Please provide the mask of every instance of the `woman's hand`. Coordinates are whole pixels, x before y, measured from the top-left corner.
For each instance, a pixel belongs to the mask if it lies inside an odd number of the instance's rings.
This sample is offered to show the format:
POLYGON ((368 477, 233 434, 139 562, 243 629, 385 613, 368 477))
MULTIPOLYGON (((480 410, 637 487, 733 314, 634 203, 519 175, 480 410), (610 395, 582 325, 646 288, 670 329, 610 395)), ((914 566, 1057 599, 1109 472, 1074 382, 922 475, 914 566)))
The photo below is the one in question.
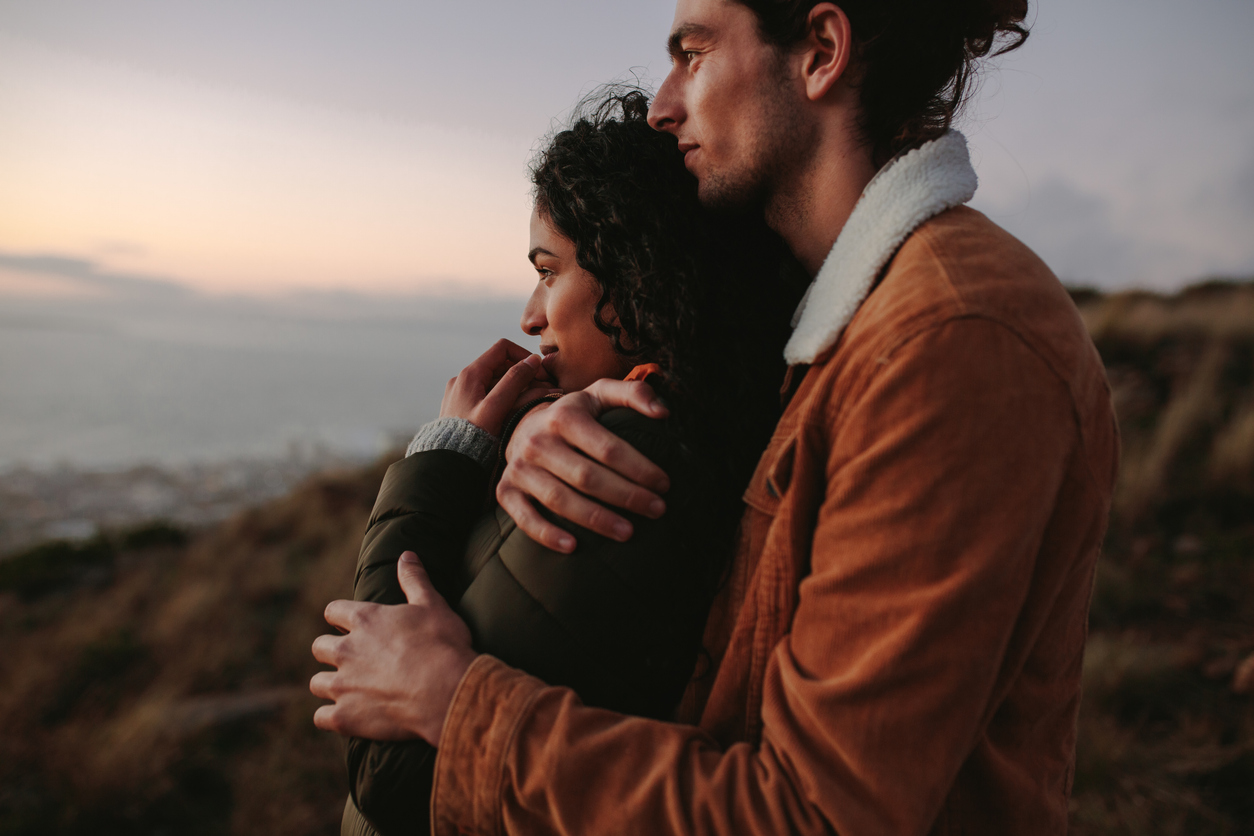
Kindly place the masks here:
POLYGON ((506 417, 519 404, 558 391, 547 384, 549 375, 544 371, 540 357, 506 339, 501 339, 447 384, 440 411, 440 417, 458 417, 469 421, 491 435, 499 435, 506 417))

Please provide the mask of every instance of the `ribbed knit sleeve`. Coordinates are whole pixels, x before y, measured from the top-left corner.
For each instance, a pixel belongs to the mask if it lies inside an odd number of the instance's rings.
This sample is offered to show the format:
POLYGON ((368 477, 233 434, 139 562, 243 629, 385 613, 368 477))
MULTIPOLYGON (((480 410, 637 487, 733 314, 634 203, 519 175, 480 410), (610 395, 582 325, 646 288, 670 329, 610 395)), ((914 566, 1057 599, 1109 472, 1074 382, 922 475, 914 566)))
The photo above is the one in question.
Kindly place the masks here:
POLYGON ((461 453, 469 457, 488 470, 493 466, 497 453, 498 439, 464 418, 456 417, 444 417, 428 423, 419 430, 406 450, 406 457, 422 452, 440 449, 461 453))

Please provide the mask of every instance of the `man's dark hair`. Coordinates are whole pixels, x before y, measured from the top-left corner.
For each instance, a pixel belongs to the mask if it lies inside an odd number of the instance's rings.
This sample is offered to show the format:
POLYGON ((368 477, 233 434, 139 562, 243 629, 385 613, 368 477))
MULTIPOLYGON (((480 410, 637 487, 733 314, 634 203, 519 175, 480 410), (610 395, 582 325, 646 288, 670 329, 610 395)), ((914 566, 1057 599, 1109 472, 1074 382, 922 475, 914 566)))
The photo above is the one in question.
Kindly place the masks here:
MULTIPOLYGON (((851 67, 860 93, 862 138, 870 145, 876 165, 882 165, 897 154, 939 137, 946 131, 968 95, 978 60, 992 53, 998 55, 1020 47, 1029 34, 1023 23, 1028 11, 1028 0, 835 0, 850 20, 855 47, 851 67)), ((820 0, 735 0, 755 12, 760 33, 766 41, 784 50, 793 47, 807 35, 807 16, 820 0)))
POLYGON ((675 137, 648 126, 648 94, 626 85, 612 85, 594 92, 577 106, 568 127, 552 136, 532 163, 535 204, 540 216, 574 244, 577 263, 594 277, 601 291, 594 321, 611 339, 618 354, 637 362, 655 362, 664 369, 672 414, 683 440, 703 465, 697 501, 711 503, 712 526, 700 532, 694 547, 717 558, 709 568, 714 579, 731 553, 733 537, 742 508, 740 497, 779 416, 778 389, 784 373, 782 350, 790 331, 789 322, 807 279, 778 236, 767 228, 759 212, 734 215, 705 209, 698 200, 697 181, 686 169, 675 137), (610 305, 618 321, 606 316, 610 305))

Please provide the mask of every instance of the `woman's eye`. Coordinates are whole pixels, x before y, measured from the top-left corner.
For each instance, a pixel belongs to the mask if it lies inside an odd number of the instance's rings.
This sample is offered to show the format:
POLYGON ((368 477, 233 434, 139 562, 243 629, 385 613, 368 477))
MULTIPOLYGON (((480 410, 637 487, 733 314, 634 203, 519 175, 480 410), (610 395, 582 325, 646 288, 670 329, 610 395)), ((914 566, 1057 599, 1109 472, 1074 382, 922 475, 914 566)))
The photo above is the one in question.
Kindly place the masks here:
POLYGON ((544 281, 551 277, 553 273, 550 269, 544 268, 537 268, 537 272, 539 281, 544 281))

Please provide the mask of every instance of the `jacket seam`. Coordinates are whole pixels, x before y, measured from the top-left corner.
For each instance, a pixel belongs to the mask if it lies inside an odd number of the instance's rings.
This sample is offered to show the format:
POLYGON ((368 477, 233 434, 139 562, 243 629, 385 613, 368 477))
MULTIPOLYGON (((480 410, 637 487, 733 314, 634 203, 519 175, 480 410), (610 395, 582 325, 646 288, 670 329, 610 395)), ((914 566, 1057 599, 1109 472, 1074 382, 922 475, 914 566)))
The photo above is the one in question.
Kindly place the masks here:
POLYGON ((503 833, 504 829, 502 812, 503 808, 504 789, 508 782, 507 778, 508 766, 508 754, 513 751, 518 736, 524 721, 532 712, 544 688, 537 688, 531 692, 515 716, 499 754, 498 782, 494 800, 493 833, 503 833))
MULTIPOLYGON (((1019 330, 1003 319, 984 312, 970 310, 968 306, 960 305, 967 310, 954 312, 905 332, 882 353, 870 352, 877 355, 877 359, 866 358, 860 361, 857 373, 863 376, 849 396, 841 401, 840 407, 858 402, 887 364, 878 362, 878 358, 891 359, 915 341, 931 332, 935 332, 948 325, 964 321, 983 321, 1004 330, 1041 362, 1050 375, 1060 384, 1066 394, 1078 445, 1084 454, 1086 474, 1091 484, 1101 493, 1101 482, 1094 473, 1079 407, 1070 381, 1019 330)), ((834 374, 826 385, 829 389, 834 383, 834 374)))

